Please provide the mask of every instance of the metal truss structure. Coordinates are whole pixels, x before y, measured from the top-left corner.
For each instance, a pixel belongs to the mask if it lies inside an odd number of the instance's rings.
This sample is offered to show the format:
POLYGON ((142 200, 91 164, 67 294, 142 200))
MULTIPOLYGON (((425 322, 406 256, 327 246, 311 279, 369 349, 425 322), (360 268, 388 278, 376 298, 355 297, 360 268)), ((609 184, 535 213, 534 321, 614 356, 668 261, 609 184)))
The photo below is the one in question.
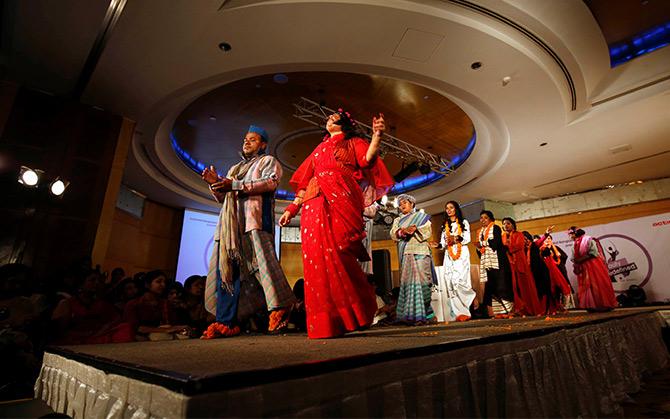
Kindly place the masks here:
MULTIPOLYGON (((453 166, 449 160, 403 141, 389 134, 384 133, 381 140, 380 147, 381 154, 392 154, 405 162, 412 163, 416 162, 421 166, 427 166, 433 171, 443 175, 447 175, 453 172, 453 166)), ((315 126, 323 127, 329 116, 336 112, 336 111, 306 98, 301 97, 299 101, 293 104, 295 111, 294 116, 315 126)), ((365 137, 369 139, 372 137, 372 127, 355 119, 357 125, 365 137)))

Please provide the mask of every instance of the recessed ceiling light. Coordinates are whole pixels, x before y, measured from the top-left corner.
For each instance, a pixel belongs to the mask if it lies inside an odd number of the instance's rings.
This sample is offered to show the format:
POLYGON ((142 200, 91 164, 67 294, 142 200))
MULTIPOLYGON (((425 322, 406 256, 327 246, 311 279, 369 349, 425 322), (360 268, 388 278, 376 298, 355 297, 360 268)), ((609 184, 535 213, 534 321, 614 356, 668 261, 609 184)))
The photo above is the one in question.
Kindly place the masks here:
POLYGON ((210 115, 209 118, 210 119, 208 120, 215 121, 217 120, 216 116, 212 115, 210 115))
POLYGON ((481 68, 483 64, 481 62, 477 61, 478 62, 473 62, 471 65, 471 69, 476 70, 480 69, 481 68))
POLYGON ((511 77, 509 76, 504 76, 502 80, 502 85, 503 87, 508 85, 511 81, 511 77))
POLYGON ((427 95, 423 96, 424 101, 425 100, 427 100, 431 97, 428 95, 427 95))
POLYGON ((546 142, 542 142, 540 145, 540 147, 546 146, 548 143, 546 142))
POLYGON ((282 73, 278 73, 273 76, 273 80, 275 83, 282 84, 286 84, 288 81, 288 77, 287 75, 282 73))
POLYGON ((224 52, 229 52, 232 48, 232 47, 229 43, 223 42, 221 42, 218 46, 219 49, 224 52))
POLYGON ((628 151, 632 149, 632 146, 629 144, 623 144, 609 148, 609 152, 613 154, 616 154, 622 152, 628 151))

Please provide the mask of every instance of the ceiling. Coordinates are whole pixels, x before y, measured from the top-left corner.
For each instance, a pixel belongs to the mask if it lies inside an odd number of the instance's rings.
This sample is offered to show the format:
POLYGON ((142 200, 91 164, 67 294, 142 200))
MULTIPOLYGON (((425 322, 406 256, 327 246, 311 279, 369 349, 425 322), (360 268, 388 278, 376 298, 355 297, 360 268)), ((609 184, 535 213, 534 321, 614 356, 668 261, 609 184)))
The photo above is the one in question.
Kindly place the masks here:
MULTIPOLYGON (((176 206, 210 209, 214 206, 197 175, 179 160, 170 146, 170 132, 197 154, 225 165, 239 144, 244 125, 261 117, 275 139, 299 129, 301 122, 291 116, 287 106, 300 93, 333 107, 344 105, 363 121, 381 110, 400 139, 447 154, 461 150, 473 127, 478 139, 472 155, 452 175, 414 192, 421 206, 433 213, 441 210, 446 200, 470 201, 484 199, 518 202, 599 188, 611 184, 670 176, 670 48, 663 48, 611 69, 607 42, 589 7, 580 0, 545 2, 521 0, 390 0, 382 2, 374 0, 177 1, 147 0, 136 2, 112 1, 119 19, 104 19, 110 2, 75 0, 24 2, 16 0, 3 2, 2 69, 5 76, 41 90, 79 96, 83 102, 135 119, 137 128, 123 181, 156 201, 176 206), (289 83, 282 85, 270 81, 272 74, 286 73, 289 83), (225 53, 218 47, 223 41, 233 47, 225 53), (93 56, 95 67, 83 72, 93 56)), ((298 142, 282 157, 287 161, 308 149, 298 142)), ((626 14, 614 18, 615 23, 627 19, 626 14)))

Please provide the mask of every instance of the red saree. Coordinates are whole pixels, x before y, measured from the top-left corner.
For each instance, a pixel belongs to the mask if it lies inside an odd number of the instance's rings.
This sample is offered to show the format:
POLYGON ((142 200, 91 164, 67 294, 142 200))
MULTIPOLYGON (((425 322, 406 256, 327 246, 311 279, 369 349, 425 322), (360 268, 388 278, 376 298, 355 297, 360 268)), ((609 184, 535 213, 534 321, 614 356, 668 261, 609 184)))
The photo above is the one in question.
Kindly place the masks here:
POLYGON ((534 278, 531 271, 529 261, 526 254, 525 247, 525 240, 523 234, 514 230, 511 234, 503 233, 503 243, 506 247, 508 257, 512 273, 512 281, 514 293, 514 311, 519 314, 524 315, 538 315, 545 312, 545 305, 539 300, 534 278))
POLYGON ((605 310, 617 307, 618 305, 606 263, 602 254, 598 252, 596 244, 593 238, 587 235, 583 235, 575 240, 574 247, 574 255, 575 259, 591 254, 589 258, 580 263, 574 263, 574 269, 578 279, 578 302, 580 308, 599 310, 605 310))
POLYGON ((362 210, 393 186, 392 178, 381 161, 377 158, 370 162, 364 158, 369 144, 360 138, 344 139, 343 134, 331 137, 327 136, 301 165, 289 181, 296 191, 305 189, 301 220, 301 234, 305 287, 305 301, 308 336, 312 338, 322 338, 335 337, 371 324, 377 308, 374 290, 356 259, 370 258, 361 242, 365 236, 362 210))

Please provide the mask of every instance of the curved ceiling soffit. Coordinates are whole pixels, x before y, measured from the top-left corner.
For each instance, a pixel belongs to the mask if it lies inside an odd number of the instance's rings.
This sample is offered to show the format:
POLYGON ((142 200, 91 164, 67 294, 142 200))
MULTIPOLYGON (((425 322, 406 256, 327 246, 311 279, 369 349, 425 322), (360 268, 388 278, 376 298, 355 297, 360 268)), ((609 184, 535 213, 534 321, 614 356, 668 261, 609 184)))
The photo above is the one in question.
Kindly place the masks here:
POLYGON ((199 195, 198 202, 207 203, 210 194, 197 175, 180 160, 172 148, 170 134, 176 118, 192 101, 215 88, 240 79, 259 75, 290 71, 319 71, 324 69, 365 74, 372 74, 404 80, 429 88, 453 101, 469 116, 473 123, 477 137, 475 148, 470 156, 454 173, 417 191, 417 199, 436 199, 444 195, 441 191, 452 191, 469 182, 499 168, 504 163, 510 148, 509 134, 503 121, 486 103, 465 91, 442 80, 436 80, 423 75, 393 68, 343 63, 295 64, 289 69, 284 65, 264 66, 239 70, 196 82, 175 92, 156 105, 145 119, 138 124, 138 130, 141 134, 134 137, 133 153, 142 168, 153 177, 160 178, 159 183, 173 192, 192 199, 199 195), (421 191, 429 188, 431 192, 421 191))
MULTIPOLYGON (((450 3, 487 17, 515 31, 533 44, 549 57, 552 62, 560 71, 563 81, 563 87, 558 90, 567 94, 569 110, 575 112, 578 108, 578 95, 575 78, 561 56, 542 38, 519 23, 494 10, 472 2, 467 0, 441 0, 450 3)), ((580 97, 585 103, 585 92, 581 92, 580 97)), ((580 76, 579 85, 581 85, 583 90, 584 83, 580 76)), ((534 57, 540 60, 543 63, 542 57, 534 57)), ((572 56, 571 61, 575 60, 572 56)))
MULTIPOLYGON (((565 95, 567 110, 576 111, 581 104, 587 104, 584 78, 580 71, 575 74, 569 70, 571 66, 579 69, 579 65, 569 50, 558 37, 552 35, 553 41, 561 44, 563 53, 569 56, 566 60, 541 36, 521 23, 492 8, 466 0, 439 0, 439 7, 433 3, 427 3, 423 0, 408 0, 404 2, 388 2, 381 6, 371 0, 359 1, 359 4, 408 10, 417 13, 425 9, 425 14, 435 16, 430 10, 437 10, 447 13, 440 16, 446 20, 453 20, 467 17, 459 14, 457 10, 466 10, 473 14, 470 18, 477 16, 483 16, 488 19, 483 22, 473 19, 477 23, 485 26, 473 25, 459 19, 458 23, 470 26, 474 29, 486 32, 490 35, 500 39, 511 45, 508 41, 514 41, 513 46, 535 60, 539 64, 545 66, 548 60, 559 72, 562 83, 552 77, 559 85, 559 91, 565 95), (521 37, 501 39, 499 34, 489 24, 491 20, 511 30, 521 37), (520 44, 521 39, 528 41, 542 52, 542 56, 535 55, 520 44), (414 7, 406 8, 403 3, 412 3, 414 7), (448 10, 443 7, 450 5, 455 6, 452 10, 448 10), (564 61, 569 61, 570 66, 564 61)), ((223 12, 246 8, 261 7, 267 5, 267 1, 259 0, 240 5, 236 2, 225 3, 218 9, 223 12)), ((525 11, 513 4, 501 1, 495 5, 501 9, 510 8, 522 13, 530 19, 536 20, 525 11)), ((293 3, 297 0, 279 0, 275 4, 280 5, 293 3)), ((545 67, 548 73, 554 75, 550 69, 545 67)), ((307 0, 299 3, 312 3, 307 0)))

